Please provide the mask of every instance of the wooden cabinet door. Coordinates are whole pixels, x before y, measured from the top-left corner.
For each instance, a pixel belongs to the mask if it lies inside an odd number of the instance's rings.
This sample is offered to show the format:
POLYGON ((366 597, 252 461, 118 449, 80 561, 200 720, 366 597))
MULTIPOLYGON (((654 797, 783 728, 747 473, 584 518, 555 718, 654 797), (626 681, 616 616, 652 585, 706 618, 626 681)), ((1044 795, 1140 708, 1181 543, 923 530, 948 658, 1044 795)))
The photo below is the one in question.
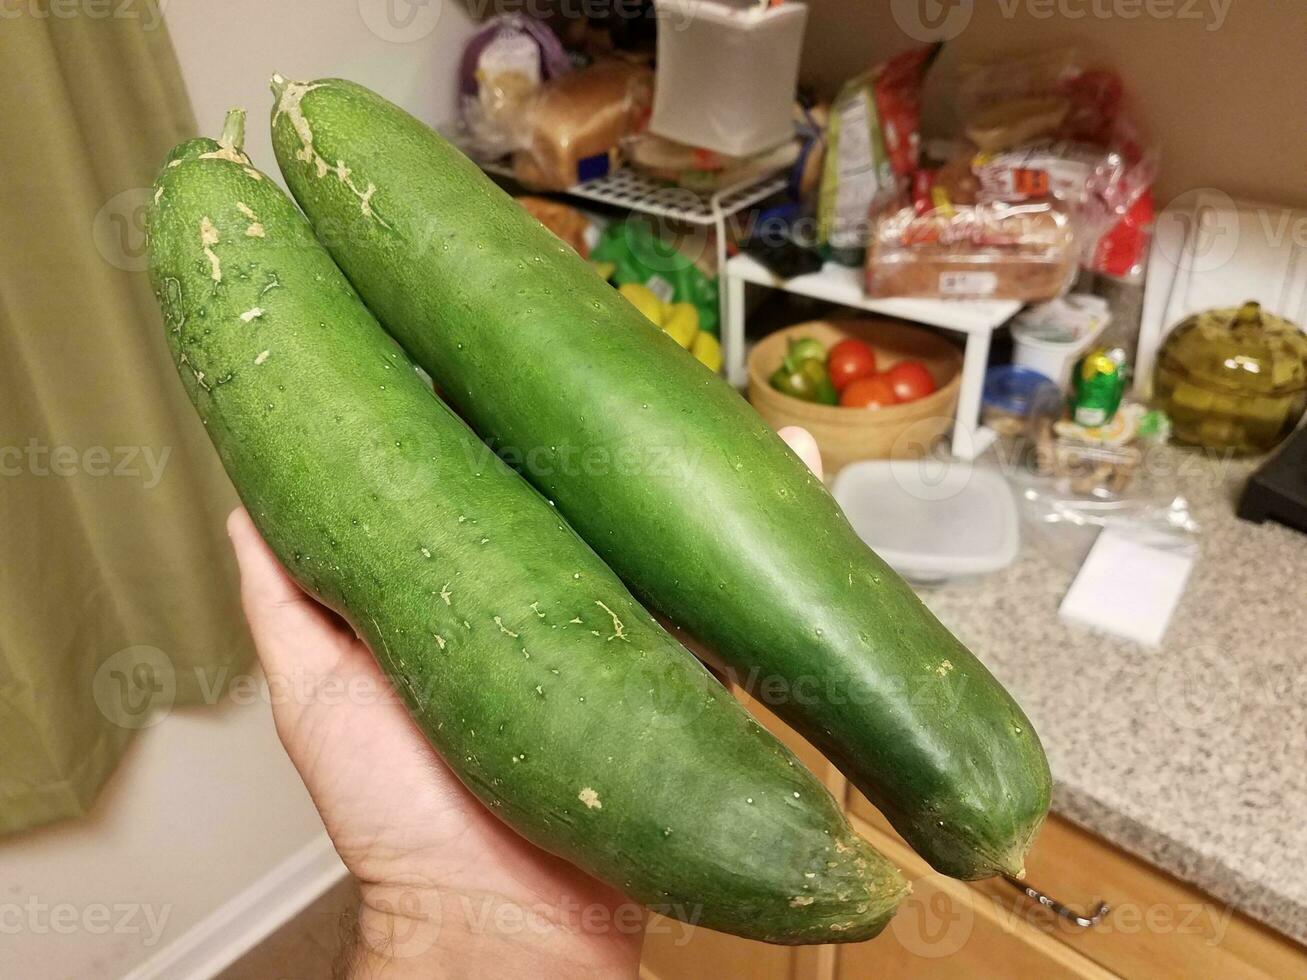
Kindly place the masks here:
POLYGON ((651 915, 646 934, 641 964, 641 980, 775 980, 800 980, 794 976, 795 949, 750 941, 651 915))
MULTIPOLYGON (((967 886, 974 904, 1011 929, 1052 939, 1117 976, 1153 980, 1186 980, 1191 977, 1271 978, 1307 976, 1307 949, 1239 914, 1223 904, 1055 815, 1049 816, 1026 860, 1028 882, 1085 915, 1102 899, 1114 909, 1099 926, 1083 930, 1035 905, 1001 879, 978 881, 967 886)), ((861 831, 883 850, 907 847, 865 798, 852 791, 849 809, 861 831)))

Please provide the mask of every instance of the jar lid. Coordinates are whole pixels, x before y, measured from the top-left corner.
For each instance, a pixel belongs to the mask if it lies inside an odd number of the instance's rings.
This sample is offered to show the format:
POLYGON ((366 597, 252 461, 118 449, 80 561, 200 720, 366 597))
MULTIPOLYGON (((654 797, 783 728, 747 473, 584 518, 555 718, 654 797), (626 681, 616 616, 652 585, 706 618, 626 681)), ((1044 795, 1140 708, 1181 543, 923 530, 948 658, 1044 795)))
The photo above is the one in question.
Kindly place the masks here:
POLYGON ((1178 324, 1166 339, 1159 354, 1159 362, 1183 372, 1193 381, 1238 394, 1288 394, 1307 388, 1307 336, 1293 323, 1262 309, 1258 303, 1249 301, 1241 307, 1213 309, 1194 314, 1178 324))
POLYGON ((991 367, 987 372, 982 394, 982 403, 984 407, 1022 416, 1029 414, 1038 397, 1048 397, 1040 394, 1051 389, 1061 394, 1057 385, 1043 374, 1026 366, 1007 364, 991 367))

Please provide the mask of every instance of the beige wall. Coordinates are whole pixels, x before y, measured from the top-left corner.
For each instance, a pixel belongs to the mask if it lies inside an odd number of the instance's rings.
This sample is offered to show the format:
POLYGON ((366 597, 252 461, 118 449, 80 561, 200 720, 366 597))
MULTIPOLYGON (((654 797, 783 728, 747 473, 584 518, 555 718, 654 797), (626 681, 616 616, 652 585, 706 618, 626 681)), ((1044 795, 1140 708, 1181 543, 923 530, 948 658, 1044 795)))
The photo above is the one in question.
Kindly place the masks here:
MULTIPOLYGON (((927 128, 934 133, 948 132, 952 119, 948 98, 952 74, 960 60, 989 59, 1072 43, 1125 74, 1140 123, 1163 148, 1160 194, 1164 201, 1195 187, 1215 187, 1237 196, 1307 207, 1307 0, 810 0, 803 79, 829 95, 849 76, 917 42, 904 28, 923 10, 966 21, 935 68, 927 93, 927 128)), ((435 0, 425 8, 439 13, 437 22, 393 26, 385 11, 413 9, 389 0, 319 0, 315 3, 256 0, 172 0, 164 9, 202 127, 216 127, 227 106, 245 104, 256 120, 269 106, 266 78, 275 69, 293 77, 342 74, 367 83, 431 121, 449 118, 453 111, 452 74, 463 43, 474 27, 459 2, 435 0)), ((250 143, 257 164, 273 167, 262 126, 251 125, 250 143)))
POLYGON ((1165 201, 1196 187, 1214 187, 1236 196, 1307 207, 1307 0, 1066 0, 919 0, 811 0, 803 70, 804 80, 828 95, 847 77, 917 42, 900 25, 913 25, 919 10, 941 11, 966 23, 937 64, 927 94, 927 131, 947 132, 951 119, 948 95, 950 78, 960 60, 986 60, 1072 43, 1124 74, 1141 126, 1162 145, 1161 199, 1165 201))

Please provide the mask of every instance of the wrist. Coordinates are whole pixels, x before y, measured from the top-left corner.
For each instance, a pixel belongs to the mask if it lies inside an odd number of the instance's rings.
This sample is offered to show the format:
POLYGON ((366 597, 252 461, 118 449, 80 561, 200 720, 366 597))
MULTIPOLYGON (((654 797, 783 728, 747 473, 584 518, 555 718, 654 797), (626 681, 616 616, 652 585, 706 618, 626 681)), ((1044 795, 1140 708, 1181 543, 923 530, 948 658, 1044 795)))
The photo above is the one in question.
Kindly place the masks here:
POLYGON ((437 978, 449 975, 448 963, 441 964, 443 952, 439 942, 442 929, 442 918, 439 893, 433 889, 378 885, 360 882, 361 900, 353 921, 352 935, 342 951, 336 975, 345 980, 356 978, 437 978))

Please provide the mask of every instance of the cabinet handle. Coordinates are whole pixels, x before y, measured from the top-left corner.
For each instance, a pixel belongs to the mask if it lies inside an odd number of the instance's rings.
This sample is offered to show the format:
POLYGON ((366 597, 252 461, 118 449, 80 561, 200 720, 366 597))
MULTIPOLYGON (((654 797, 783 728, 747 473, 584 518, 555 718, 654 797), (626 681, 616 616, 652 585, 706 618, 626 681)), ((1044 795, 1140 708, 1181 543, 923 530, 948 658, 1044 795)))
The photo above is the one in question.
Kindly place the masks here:
POLYGON ((1110 907, 1107 903, 1100 901, 1089 917, 1080 915, 1070 908, 1024 882, 1005 874, 1003 879, 1023 893, 1028 898, 1051 911, 1059 917, 1082 929, 1089 929, 1101 922, 1110 913, 1110 907))

